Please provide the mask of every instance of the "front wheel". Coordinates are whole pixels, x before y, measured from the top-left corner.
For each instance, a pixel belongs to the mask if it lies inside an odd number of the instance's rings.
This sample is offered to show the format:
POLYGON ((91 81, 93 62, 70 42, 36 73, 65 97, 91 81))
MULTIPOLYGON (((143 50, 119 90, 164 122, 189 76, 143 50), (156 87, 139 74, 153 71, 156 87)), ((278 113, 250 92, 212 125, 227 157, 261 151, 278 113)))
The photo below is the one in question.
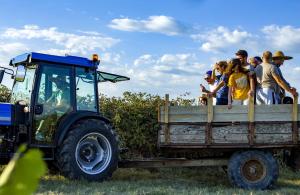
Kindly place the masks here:
POLYGON ((228 173, 229 179, 233 185, 241 188, 248 189, 266 189, 270 187, 274 184, 278 177, 279 171, 277 162, 273 156, 270 152, 256 151, 245 151, 243 152, 238 152, 233 154, 229 161, 228 168, 228 173))
POLYGON ((69 132, 63 143, 59 148, 57 154, 57 158, 59 167, 61 172, 67 177, 74 179, 78 179, 83 178, 92 181, 101 181, 111 177, 112 173, 116 170, 118 163, 118 157, 119 155, 117 138, 115 134, 110 125, 108 125, 102 121, 92 119, 88 119, 90 120, 81 121, 72 127, 69 132))

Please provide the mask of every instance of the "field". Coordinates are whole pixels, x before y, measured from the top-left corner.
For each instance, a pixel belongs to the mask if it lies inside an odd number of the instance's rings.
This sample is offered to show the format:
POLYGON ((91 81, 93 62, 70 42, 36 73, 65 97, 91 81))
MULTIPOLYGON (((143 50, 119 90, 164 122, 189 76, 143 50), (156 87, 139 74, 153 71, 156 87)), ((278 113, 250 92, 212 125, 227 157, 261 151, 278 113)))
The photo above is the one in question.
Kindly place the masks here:
POLYGON ((149 170, 143 169, 120 169, 115 172, 111 180, 102 183, 82 181, 71 181, 59 175, 48 175, 42 178, 37 194, 128 194, 132 195, 137 194, 153 194, 157 195, 166 194, 247 194, 285 194, 300 194, 300 172, 295 173, 286 168, 281 168, 280 173, 280 177, 277 184, 273 189, 264 191, 250 191, 233 188, 228 181, 227 176, 221 168, 190 168, 170 169, 165 168, 163 169, 153 169, 149 170))

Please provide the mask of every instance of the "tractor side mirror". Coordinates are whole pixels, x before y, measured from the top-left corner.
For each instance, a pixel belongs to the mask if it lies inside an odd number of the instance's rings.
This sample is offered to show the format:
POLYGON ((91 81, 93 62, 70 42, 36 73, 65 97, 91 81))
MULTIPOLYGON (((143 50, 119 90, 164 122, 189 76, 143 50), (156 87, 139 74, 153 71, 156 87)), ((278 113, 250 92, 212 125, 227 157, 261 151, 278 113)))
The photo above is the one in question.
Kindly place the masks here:
POLYGON ((0 70, 0 82, 1 84, 4 76, 5 70, 0 70))
POLYGON ((20 64, 17 68, 16 74, 15 77, 16 81, 23 82, 25 78, 26 73, 26 69, 25 66, 21 65, 20 64))

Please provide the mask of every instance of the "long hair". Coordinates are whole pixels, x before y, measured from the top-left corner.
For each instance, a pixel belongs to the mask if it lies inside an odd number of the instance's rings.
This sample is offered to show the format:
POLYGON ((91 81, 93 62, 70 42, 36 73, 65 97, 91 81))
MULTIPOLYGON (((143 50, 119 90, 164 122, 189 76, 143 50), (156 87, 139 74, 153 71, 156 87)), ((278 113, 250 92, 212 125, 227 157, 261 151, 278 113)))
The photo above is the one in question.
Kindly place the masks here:
POLYGON ((234 67, 238 66, 238 71, 243 73, 247 73, 248 71, 243 68, 241 63, 240 59, 236 58, 234 58, 229 61, 229 67, 231 68, 231 72, 236 68, 234 67))

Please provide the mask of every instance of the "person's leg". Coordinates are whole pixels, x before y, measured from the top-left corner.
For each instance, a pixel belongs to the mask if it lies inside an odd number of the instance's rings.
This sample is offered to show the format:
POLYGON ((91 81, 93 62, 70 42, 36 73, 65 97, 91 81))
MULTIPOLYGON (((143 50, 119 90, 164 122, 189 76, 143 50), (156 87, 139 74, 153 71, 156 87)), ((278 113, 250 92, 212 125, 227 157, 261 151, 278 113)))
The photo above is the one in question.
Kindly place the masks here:
POLYGON ((216 106, 217 105, 227 105, 228 103, 228 99, 222 98, 217 98, 216 106))
POLYGON ((262 88, 258 88, 256 91, 256 104, 259 105, 265 104, 265 100, 263 90, 262 88))
POLYGON ((261 96, 264 101, 264 104, 270 105, 274 104, 275 98, 274 94, 272 89, 268 88, 262 88, 261 92, 261 96))

